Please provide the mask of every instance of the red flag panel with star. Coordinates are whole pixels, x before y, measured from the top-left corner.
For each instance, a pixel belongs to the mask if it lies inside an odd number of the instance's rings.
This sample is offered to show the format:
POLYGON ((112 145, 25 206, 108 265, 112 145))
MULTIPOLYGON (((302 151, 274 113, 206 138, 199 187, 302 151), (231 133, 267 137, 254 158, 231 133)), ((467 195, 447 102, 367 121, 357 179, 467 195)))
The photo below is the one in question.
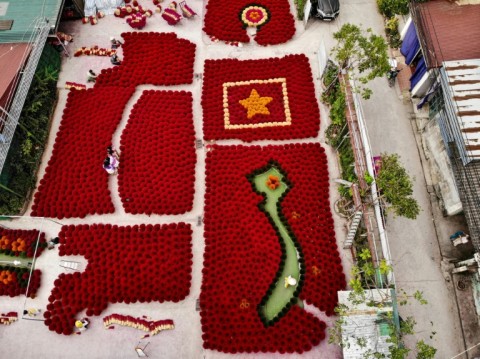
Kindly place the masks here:
POLYGON ((235 59, 207 60, 205 64, 202 103, 204 120, 203 127, 205 140, 234 139, 240 139, 246 141, 269 139, 287 139, 315 137, 318 133, 320 120, 319 108, 316 98, 312 75, 308 59, 305 55, 290 55, 283 58, 274 58, 258 60, 248 60, 244 61, 235 59))

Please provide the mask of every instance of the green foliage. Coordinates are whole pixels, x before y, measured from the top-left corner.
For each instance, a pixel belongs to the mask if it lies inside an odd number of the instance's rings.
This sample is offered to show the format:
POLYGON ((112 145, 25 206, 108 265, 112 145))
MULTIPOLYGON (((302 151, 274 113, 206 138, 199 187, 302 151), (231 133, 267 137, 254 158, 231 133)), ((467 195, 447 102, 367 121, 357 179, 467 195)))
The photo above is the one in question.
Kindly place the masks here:
POLYGON ((345 95, 338 80, 339 68, 330 62, 327 66, 323 77, 323 81, 326 89, 322 96, 322 100, 331 106, 330 113, 330 117, 332 122, 326 130, 326 135, 327 141, 331 146, 336 148, 339 153, 340 164, 342 169, 342 178, 350 182, 355 182, 357 179, 354 169, 354 155, 349 140, 343 137, 348 134, 348 128, 346 125, 346 119, 345 115, 346 103, 345 95))
POLYGON ((340 317, 339 319, 334 322, 332 326, 327 329, 329 333, 328 345, 329 344, 336 344, 342 347, 343 348, 345 344, 342 339, 341 328, 344 323, 343 317, 343 313, 341 308, 342 304, 339 304, 335 309, 335 310, 340 317))
MULTIPOLYGON (((58 78, 59 67, 48 65, 38 68, 33 80, 22 111, 17 129, 14 135, 0 179, 0 183, 15 193, 0 187, 0 214, 19 214, 30 192, 34 188, 36 171, 43 152, 48 133, 50 117, 53 112, 56 99, 56 82, 58 78)), ((46 47, 43 57, 50 49, 46 47)))
POLYGON ((356 338, 356 344, 361 348, 365 348, 367 344, 367 339, 363 337, 359 337, 361 338, 356 338))
POLYGON ((363 248, 361 252, 358 253, 358 257, 365 261, 371 259, 371 254, 369 249, 367 248, 363 248))
POLYGON ((296 6, 297 13, 297 17, 299 20, 303 20, 305 15, 304 13, 304 9, 306 1, 307 0, 295 0, 294 2, 296 6))
POLYGON ((349 283, 356 295, 363 294, 363 288, 380 288, 384 287, 382 278, 388 275, 392 271, 392 267, 383 259, 379 262, 377 269, 372 261, 372 256, 370 250, 366 247, 358 249, 357 254, 357 264, 352 269, 352 278, 349 283))
POLYGON ((412 197, 413 191, 413 186, 412 181, 405 169, 399 162, 399 157, 396 153, 391 155, 383 154, 381 155, 382 163, 376 182, 384 200, 390 205, 388 209, 392 209, 395 214, 401 216, 411 219, 415 219, 421 211, 417 201, 412 197))
POLYGON ((393 359, 405 359, 411 350, 407 348, 398 346, 399 345, 393 345, 390 349, 390 354, 391 354, 390 358, 393 359))
POLYGON ((338 80, 338 76, 339 68, 330 62, 326 69, 323 77, 323 81, 326 88, 322 96, 322 101, 330 105, 330 116, 332 124, 341 126, 342 128, 346 121, 345 113, 346 107, 346 101, 344 92, 340 85, 338 80))
POLYGON ((342 26, 340 30, 333 34, 335 40, 337 40, 337 45, 333 48, 332 53, 335 59, 340 65, 341 69, 355 69, 359 74, 350 72, 361 84, 357 91, 361 93, 364 98, 368 98, 372 92, 362 86, 375 78, 384 76, 389 71, 388 55, 387 53, 388 47, 383 37, 373 34, 372 29, 364 30, 355 25, 347 23, 342 26))
POLYGON ((330 86, 334 82, 338 84, 338 77, 339 69, 333 62, 329 61, 323 75, 323 82, 326 87, 330 86))
POLYGON ((409 317, 405 320, 402 320, 400 323, 400 329, 402 334, 405 335, 412 335, 415 333, 414 329, 416 324, 417 324, 413 317, 409 317))
POLYGON ((394 32, 398 32, 398 25, 399 23, 398 18, 394 17, 390 17, 392 18, 387 18, 385 23, 385 27, 387 35, 388 35, 394 32))
POLYGON ((346 199, 351 199, 353 195, 352 196, 352 191, 350 187, 342 185, 338 187, 338 191, 340 195, 346 199))
POLYGON ((32 150, 33 146, 33 144, 30 138, 28 136, 22 144, 21 147, 22 153, 24 156, 28 156, 32 150))
POLYGON ((343 137, 343 134, 342 127, 338 125, 332 124, 330 124, 325 131, 326 138, 326 142, 333 147, 337 147, 340 143, 343 137))
POLYGON ((345 95, 344 95, 343 91, 339 91, 337 98, 334 101, 331 107, 330 112, 330 117, 332 121, 332 124, 341 125, 343 125, 346 121, 345 115, 346 105, 345 95))
POLYGON ((389 44, 390 48, 399 48, 401 45, 400 32, 399 34, 398 27, 399 23, 398 18, 394 17, 387 19, 385 25, 385 30, 389 44))
POLYGON ((357 264, 352 269, 352 279, 350 282, 353 291, 358 295, 364 295, 363 287, 370 287, 376 282, 375 269, 371 260, 371 254, 369 248, 362 248, 357 254, 357 264))
MULTIPOLYGON (((341 86, 338 80, 339 68, 330 61, 323 75, 323 82, 326 88, 322 96, 322 101, 330 105, 330 117, 332 122, 327 128, 325 132, 326 138, 326 142, 336 149, 338 153, 340 165, 342 169, 342 179, 353 183, 358 181, 355 173, 354 160, 354 154, 349 140, 346 136, 348 135, 348 128, 345 115, 346 105, 345 95, 341 86)), ((339 186, 338 191, 343 198, 353 198, 350 186, 339 186)))
POLYGON ((396 15, 405 15, 409 13, 408 0, 377 0, 377 3, 379 11, 385 18, 390 18, 396 15))
POLYGON ((428 304, 428 302, 423 296, 423 292, 422 292, 418 290, 413 294, 414 299, 416 299, 420 304, 424 305, 428 304))
POLYGON ((322 95, 322 101, 327 104, 332 105, 338 96, 338 95, 341 90, 340 85, 338 79, 339 69, 336 65, 331 62, 329 62, 325 70, 323 77, 323 82, 326 89, 322 95))
POLYGON ((435 348, 427 344, 422 340, 420 340, 416 345, 417 353, 416 358, 419 359, 432 359, 434 358, 437 351, 435 348))
POLYGON ((388 273, 392 272, 392 268, 387 262, 385 259, 380 260, 379 269, 380 274, 385 275, 390 274, 388 273))
POLYGON ((374 178, 367 172, 365 172, 364 177, 364 179, 367 184, 367 185, 371 185, 373 182, 374 178))
POLYGON ((349 140, 347 138, 338 148, 340 163, 342 171, 342 178, 345 180, 353 183, 357 181, 357 177, 355 173, 354 160, 354 154, 349 140))

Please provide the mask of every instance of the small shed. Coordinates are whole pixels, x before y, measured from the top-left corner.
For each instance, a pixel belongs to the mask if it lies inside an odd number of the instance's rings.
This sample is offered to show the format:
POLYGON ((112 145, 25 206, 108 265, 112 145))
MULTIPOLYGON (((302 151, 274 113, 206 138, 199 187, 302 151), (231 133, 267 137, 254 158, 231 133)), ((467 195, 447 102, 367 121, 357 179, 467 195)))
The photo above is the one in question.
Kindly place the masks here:
POLYGON ((389 358, 389 347, 391 344, 387 341, 390 337, 393 322, 394 327, 398 328, 399 324, 398 316, 394 299, 395 297, 393 289, 373 289, 364 291, 366 300, 358 304, 352 299, 352 291, 339 291, 338 294, 339 303, 345 310, 342 316, 342 325, 341 327, 344 359, 363 359, 370 353, 380 353, 389 358))

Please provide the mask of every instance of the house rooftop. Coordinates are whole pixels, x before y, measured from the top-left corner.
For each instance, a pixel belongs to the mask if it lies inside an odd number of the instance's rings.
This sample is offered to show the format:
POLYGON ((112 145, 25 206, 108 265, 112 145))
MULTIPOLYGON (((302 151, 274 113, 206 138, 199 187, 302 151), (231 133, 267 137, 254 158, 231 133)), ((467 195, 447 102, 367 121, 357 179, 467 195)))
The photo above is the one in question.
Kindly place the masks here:
POLYGON ((451 109, 457 119, 461 134, 461 140, 459 141, 465 148, 465 163, 480 159, 480 59, 473 60, 449 61, 444 63, 441 72, 443 81, 446 86, 442 87, 446 95, 451 109))
POLYGON ((1 44, 0 42, 0 68, 2 72, 2 76, 0 76, 0 106, 5 107, 7 103, 11 98, 12 94, 9 92, 15 88, 14 83, 18 73, 24 65, 30 51, 30 44, 26 43, 21 43, 1 44))
POLYGON ((433 0, 423 3, 413 3, 412 10, 413 17, 424 52, 428 68, 441 67, 444 61, 476 59, 480 58, 480 4, 466 4, 462 5, 446 0, 433 0))
MULTIPOLYGON (((378 352, 387 356, 389 353, 392 320, 398 325, 398 313, 393 304, 393 289, 373 289, 364 291, 365 300, 358 302, 351 299, 352 291, 337 291, 339 304, 343 305, 345 310, 342 316, 341 330, 343 347, 343 359, 360 359, 365 358, 368 353, 378 352), (393 318, 388 320, 386 318, 393 318)), ((354 295, 353 299, 359 299, 359 295, 354 295)))
POLYGON ((20 43, 31 42, 39 23, 47 19, 52 29, 57 27, 61 9, 64 0, 17 0, 3 1, 0 1, 0 43, 20 43))

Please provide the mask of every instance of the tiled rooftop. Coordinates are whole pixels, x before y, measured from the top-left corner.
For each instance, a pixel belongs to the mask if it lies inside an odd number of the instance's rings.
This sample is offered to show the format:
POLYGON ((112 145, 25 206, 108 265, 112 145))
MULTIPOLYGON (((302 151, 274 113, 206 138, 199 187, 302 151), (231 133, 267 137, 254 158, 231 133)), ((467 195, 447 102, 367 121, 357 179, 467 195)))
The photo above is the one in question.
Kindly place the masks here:
POLYGON ((429 68, 442 66, 443 61, 474 59, 480 58, 480 5, 457 5, 456 3, 446 0, 433 0, 423 3, 417 3, 414 5, 415 21, 416 26, 419 31, 419 35, 424 41, 422 45, 428 47, 424 51, 429 68))

